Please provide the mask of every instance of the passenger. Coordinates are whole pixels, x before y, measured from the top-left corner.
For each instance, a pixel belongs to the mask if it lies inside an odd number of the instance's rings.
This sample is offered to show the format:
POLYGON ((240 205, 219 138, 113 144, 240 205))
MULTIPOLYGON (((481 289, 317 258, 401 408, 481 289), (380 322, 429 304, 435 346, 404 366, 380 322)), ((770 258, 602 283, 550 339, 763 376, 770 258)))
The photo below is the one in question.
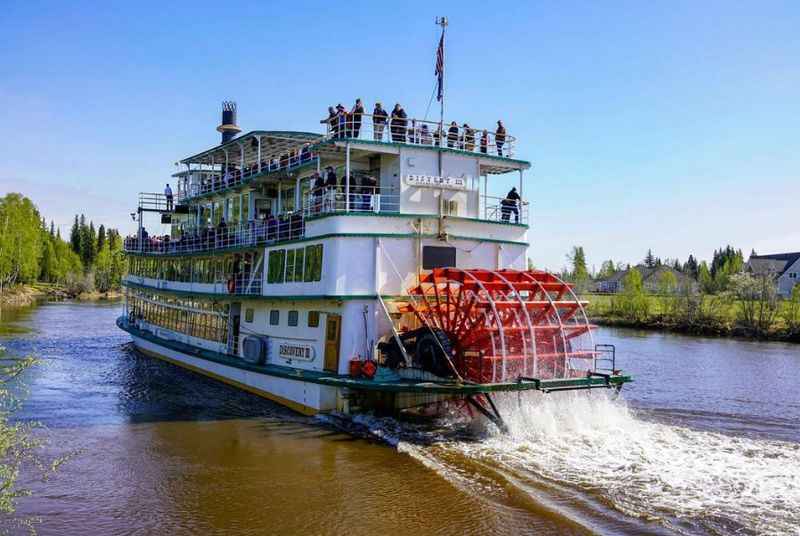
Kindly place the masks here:
POLYGON ((336 188, 338 180, 335 172, 333 166, 327 166, 326 169, 326 179, 324 185, 327 188, 336 188))
POLYGON ((166 209, 169 211, 173 210, 173 193, 169 184, 167 182, 164 192, 166 199, 166 209))
POLYGON ((447 137, 447 146, 450 148, 454 148, 458 140, 459 128, 456 122, 452 121, 448 130, 447 137))
POLYGON ((342 104, 338 104, 336 108, 337 112, 337 129, 338 135, 337 137, 341 139, 346 137, 349 134, 347 126, 347 113, 345 109, 342 104))
POLYGON ((484 129, 481 134, 480 141, 480 152, 487 155, 488 149, 489 138, 488 131, 484 129))
POLYGON ((393 142, 406 142, 406 136, 407 116, 401 105, 397 103, 394 108, 391 117, 391 123, 390 128, 393 142))
POLYGON ((338 117, 336 112, 333 106, 328 106, 328 117, 319 123, 327 124, 331 137, 336 138, 338 137, 338 117))
POLYGON ((441 146, 443 136, 442 125, 440 124, 437 128, 433 135, 433 139, 435 147, 436 146, 441 146))
POLYGON ((427 124, 423 124, 420 130, 420 143, 426 145, 431 145, 432 141, 431 135, 429 130, 427 124))
POLYGON ((300 154, 300 161, 304 163, 305 162, 309 161, 311 158, 310 144, 309 143, 305 143, 302 148, 300 154))
POLYGON ((369 175, 364 175, 361 179, 361 211, 369 211, 371 207, 371 201, 377 192, 377 180, 373 177, 369 175))
POLYGON ((495 140, 497 148, 497 152, 498 156, 503 156, 502 149, 506 139, 506 130, 501 120, 497 120, 497 128, 495 134, 495 140))
POLYGON ((501 206, 502 218, 504 222, 509 222, 511 213, 513 213, 515 217, 515 223, 519 223, 519 210, 518 206, 520 201, 520 197, 516 190, 516 186, 512 188, 501 202, 501 206))
POLYGON ((373 137, 375 141, 382 141, 384 129, 388 119, 388 114, 382 107, 381 103, 377 101, 373 113, 373 137))
POLYGON ((361 99, 356 99, 355 104, 353 108, 350 113, 350 118, 352 126, 352 137, 357 138, 359 137, 362 121, 362 117, 365 112, 361 99))
POLYGON ((463 126, 464 138, 464 149, 467 151, 474 151, 475 145, 475 130, 470 127, 466 122, 463 126))

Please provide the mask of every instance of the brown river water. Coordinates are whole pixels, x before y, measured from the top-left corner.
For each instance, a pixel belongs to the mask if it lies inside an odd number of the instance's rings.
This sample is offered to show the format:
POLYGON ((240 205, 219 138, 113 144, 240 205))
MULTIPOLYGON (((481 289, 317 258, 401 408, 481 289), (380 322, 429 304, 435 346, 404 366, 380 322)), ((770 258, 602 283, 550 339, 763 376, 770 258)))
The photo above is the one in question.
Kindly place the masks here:
POLYGON ((800 534, 800 346, 692 337, 625 330, 601 330, 597 339, 617 345, 618 364, 636 377, 616 401, 604 393, 512 396, 499 401, 511 427, 509 435, 447 421, 419 424, 365 417, 346 427, 334 419, 300 417, 267 401, 137 353, 129 347, 127 335, 114 326, 119 303, 79 304, 66 302, 1 313, 0 342, 13 355, 37 355, 42 363, 25 374, 24 405, 17 418, 41 422, 45 459, 67 456, 67 461, 44 483, 28 470, 21 479, 33 494, 19 501, 18 516, 35 518, 39 534, 800 534))

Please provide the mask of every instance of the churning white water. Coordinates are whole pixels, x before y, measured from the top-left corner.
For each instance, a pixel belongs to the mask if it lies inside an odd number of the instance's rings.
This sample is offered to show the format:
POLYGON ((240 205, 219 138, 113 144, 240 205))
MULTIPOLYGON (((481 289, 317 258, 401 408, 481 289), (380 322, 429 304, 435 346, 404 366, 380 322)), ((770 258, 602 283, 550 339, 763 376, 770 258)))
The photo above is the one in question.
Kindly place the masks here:
POLYGON ((387 438, 399 437, 398 447, 462 486, 485 490, 492 485, 484 482, 469 484, 470 479, 484 480, 480 473, 503 474, 504 486, 511 482, 535 482, 567 488, 613 511, 680 532, 755 534, 800 534, 800 444, 733 436, 670 425, 639 418, 623 401, 614 401, 601 392, 553 395, 528 394, 521 401, 515 395, 499 402, 511 430, 508 434, 494 433, 480 439, 442 439, 423 446, 413 440, 405 442, 401 431, 372 423, 371 429, 387 438))

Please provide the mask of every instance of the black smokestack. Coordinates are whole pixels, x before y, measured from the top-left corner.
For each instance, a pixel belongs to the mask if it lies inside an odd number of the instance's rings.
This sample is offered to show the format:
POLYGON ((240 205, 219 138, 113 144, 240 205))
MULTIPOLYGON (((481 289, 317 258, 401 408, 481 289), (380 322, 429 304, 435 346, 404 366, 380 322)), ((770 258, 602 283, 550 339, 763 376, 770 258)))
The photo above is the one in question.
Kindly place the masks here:
POLYGON ((237 124, 237 106, 235 102, 231 101, 224 101, 222 104, 222 122, 217 128, 218 131, 222 133, 222 143, 225 143, 235 137, 241 130, 237 124))

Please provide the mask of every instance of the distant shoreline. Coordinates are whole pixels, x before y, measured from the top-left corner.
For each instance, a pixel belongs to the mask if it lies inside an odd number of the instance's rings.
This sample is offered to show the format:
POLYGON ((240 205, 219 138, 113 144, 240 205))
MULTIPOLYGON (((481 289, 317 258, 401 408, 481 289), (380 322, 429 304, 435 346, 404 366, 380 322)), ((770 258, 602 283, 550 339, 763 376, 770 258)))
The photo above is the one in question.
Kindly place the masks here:
POLYGON ((756 334, 739 326, 729 327, 715 324, 711 325, 703 324, 678 324, 658 318, 652 318, 645 321, 636 320, 636 321, 613 316, 595 315, 588 312, 591 322, 597 326, 639 329, 650 331, 667 332, 681 334, 721 338, 744 339, 752 341, 781 342, 800 344, 800 333, 791 333, 776 330, 765 334, 756 334))
POLYGON ((76 294, 68 291, 66 287, 61 285, 36 283, 32 285, 19 285, 3 290, 0 294, 0 308, 21 307, 30 306, 42 301, 58 301, 70 299, 80 301, 98 301, 118 299, 124 295, 118 290, 113 290, 106 292, 91 291, 76 294))

